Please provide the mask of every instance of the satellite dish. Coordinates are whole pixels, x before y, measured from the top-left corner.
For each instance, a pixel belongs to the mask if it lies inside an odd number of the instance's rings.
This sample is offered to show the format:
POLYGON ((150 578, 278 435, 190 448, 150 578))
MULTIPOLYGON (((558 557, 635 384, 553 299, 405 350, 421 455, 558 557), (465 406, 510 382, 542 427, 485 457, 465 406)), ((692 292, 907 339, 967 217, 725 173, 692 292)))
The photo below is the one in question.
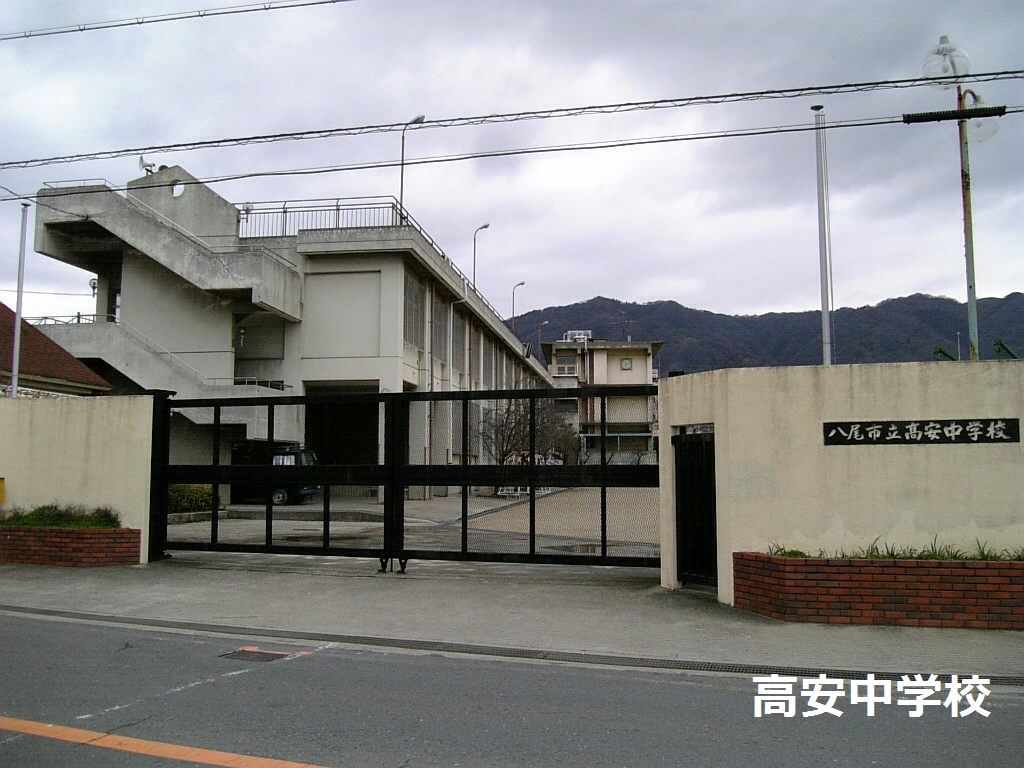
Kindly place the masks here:
MULTIPOLYGON (((942 35, 939 43, 926 54, 922 68, 923 76, 929 78, 945 77, 950 78, 955 78, 970 74, 970 61, 967 52, 958 46, 950 42, 948 36, 942 35)), ((933 83, 932 86, 943 90, 948 90, 956 85, 955 81, 950 80, 942 83, 933 83)))
POLYGON ((152 174, 156 164, 152 162, 145 161, 144 156, 140 155, 138 163, 140 170, 145 172, 147 175, 152 174))

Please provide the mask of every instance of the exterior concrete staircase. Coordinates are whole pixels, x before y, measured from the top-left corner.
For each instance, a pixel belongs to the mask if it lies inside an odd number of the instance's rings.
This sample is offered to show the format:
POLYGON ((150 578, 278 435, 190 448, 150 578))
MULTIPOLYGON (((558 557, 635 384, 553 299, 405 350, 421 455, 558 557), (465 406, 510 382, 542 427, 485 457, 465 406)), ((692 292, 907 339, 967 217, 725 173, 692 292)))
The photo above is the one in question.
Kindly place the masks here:
POLYGON ((189 232, 136 198, 119 194, 105 183, 72 187, 44 188, 37 193, 42 200, 53 199, 52 207, 40 207, 36 246, 41 253, 63 261, 74 262, 62 250, 60 237, 47 237, 47 228, 59 233, 62 226, 73 226, 86 219, 200 289, 214 293, 247 291, 253 304, 292 321, 298 321, 301 316, 301 277, 295 265, 264 247, 238 243, 237 236, 227 245, 214 245, 189 232))
MULTIPOLYGON (((85 322, 37 322, 35 327, 77 358, 102 360, 118 371, 130 371, 134 382, 146 390, 165 390, 175 392, 175 399, 246 397, 278 397, 285 394, 284 390, 256 383, 215 380, 206 378, 187 363, 128 325, 114 320, 94 322, 95 318, 84 317, 85 322)), ((245 425, 247 439, 265 439, 267 434, 266 408, 246 407, 222 410, 221 424, 245 425)), ((281 440, 299 440, 302 433, 292 414, 282 413, 275 421, 275 436, 281 440)), ((177 412, 195 424, 213 424, 213 408, 177 408, 177 412)))

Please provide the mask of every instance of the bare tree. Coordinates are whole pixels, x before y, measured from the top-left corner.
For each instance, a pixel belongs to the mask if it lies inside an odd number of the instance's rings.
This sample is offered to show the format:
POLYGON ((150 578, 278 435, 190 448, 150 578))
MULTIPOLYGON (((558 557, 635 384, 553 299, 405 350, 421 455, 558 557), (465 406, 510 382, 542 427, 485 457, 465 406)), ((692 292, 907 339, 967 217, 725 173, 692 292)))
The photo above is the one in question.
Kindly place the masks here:
MULTIPOLYGON (((478 436, 482 455, 499 464, 517 463, 513 460, 519 455, 530 457, 530 400, 526 398, 493 401, 493 407, 485 407, 480 415, 478 436)), ((574 450, 578 441, 578 433, 557 408, 552 398, 537 398, 535 409, 536 424, 535 453, 545 457, 555 453, 564 457, 574 450)))

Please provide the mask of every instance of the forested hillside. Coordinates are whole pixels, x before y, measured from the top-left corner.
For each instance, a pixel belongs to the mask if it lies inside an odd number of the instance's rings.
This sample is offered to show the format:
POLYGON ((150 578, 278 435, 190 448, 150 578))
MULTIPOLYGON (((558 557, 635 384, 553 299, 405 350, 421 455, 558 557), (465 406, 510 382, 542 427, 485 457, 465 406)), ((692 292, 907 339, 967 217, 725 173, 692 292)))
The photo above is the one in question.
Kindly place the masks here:
MULTIPOLYGON (((664 376, 673 371, 693 372, 728 367, 812 365, 822 362, 820 311, 777 313, 753 316, 730 316, 689 308, 669 300, 638 304, 597 297, 585 302, 529 312, 516 318, 518 336, 536 346, 539 328, 542 340, 559 339, 567 329, 592 329, 596 338, 664 341, 657 365, 664 376)), ((875 306, 837 309, 834 313, 834 359, 838 364, 932 360, 936 346, 958 357, 958 331, 961 357, 968 357, 966 306, 952 299, 918 294, 884 301, 875 306)), ((999 338, 1019 354, 1024 354, 1024 293, 1013 293, 1001 299, 987 298, 978 300, 980 351, 982 359, 995 359, 994 341, 999 338)))

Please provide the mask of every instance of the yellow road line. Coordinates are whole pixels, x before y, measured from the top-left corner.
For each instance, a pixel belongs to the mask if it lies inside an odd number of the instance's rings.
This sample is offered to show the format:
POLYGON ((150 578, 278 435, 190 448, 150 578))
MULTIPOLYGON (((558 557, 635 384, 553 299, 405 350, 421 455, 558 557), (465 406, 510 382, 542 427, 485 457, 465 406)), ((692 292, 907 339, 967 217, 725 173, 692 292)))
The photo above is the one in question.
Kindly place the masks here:
POLYGON ((0 717, 0 729, 36 736, 122 751, 227 768, 322 768, 326 767, 269 758, 265 758, 185 746, 128 737, 19 719, 0 717))

